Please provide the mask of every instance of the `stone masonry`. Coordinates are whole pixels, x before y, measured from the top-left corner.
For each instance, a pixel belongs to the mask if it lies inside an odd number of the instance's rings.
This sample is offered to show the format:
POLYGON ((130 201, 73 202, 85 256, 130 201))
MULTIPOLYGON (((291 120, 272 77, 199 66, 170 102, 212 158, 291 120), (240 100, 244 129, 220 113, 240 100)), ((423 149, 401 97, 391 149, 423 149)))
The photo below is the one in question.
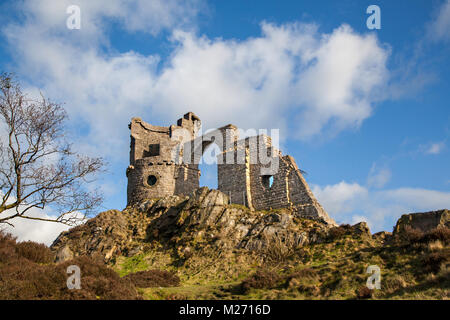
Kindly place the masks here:
POLYGON ((170 195, 188 195, 198 188, 200 173, 198 164, 204 150, 212 143, 218 145, 221 152, 217 157, 218 173, 218 189, 227 195, 230 203, 245 205, 253 210, 263 210, 289 208, 299 217, 307 217, 324 221, 331 224, 335 224, 315 198, 292 157, 288 155, 282 155, 281 151, 272 146, 271 138, 265 135, 261 135, 239 140, 237 129, 234 125, 228 125, 198 137, 201 121, 194 113, 188 112, 176 124, 166 127, 155 126, 147 123, 138 118, 133 118, 129 126, 131 131, 130 164, 127 170, 128 184, 127 191, 128 205, 132 205, 147 199, 159 198, 170 195))

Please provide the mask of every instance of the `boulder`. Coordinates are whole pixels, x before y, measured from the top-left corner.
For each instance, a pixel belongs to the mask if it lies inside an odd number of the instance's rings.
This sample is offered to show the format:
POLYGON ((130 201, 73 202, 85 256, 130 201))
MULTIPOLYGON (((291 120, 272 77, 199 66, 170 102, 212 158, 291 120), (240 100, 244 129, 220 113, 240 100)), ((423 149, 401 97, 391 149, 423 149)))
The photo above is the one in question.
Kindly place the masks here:
POLYGON ((56 257, 55 261, 57 262, 61 262, 69 260, 73 258, 74 256, 73 252, 70 249, 68 245, 65 245, 56 252, 56 257))
POLYGON ((392 233, 390 232, 384 231, 380 231, 382 232, 378 232, 372 235, 374 239, 378 239, 384 241, 385 241, 389 240, 392 236, 392 233))
POLYGON ((353 232, 357 234, 358 235, 371 237, 371 233, 367 223, 365 222, 360 222, 352 226, 353 232))
POLYGON ((109 261, 113 257, 118 254, 128 255, 130 251, 134 253, 138 253, 136 248, 140 248, 140 242, 146 237, 145 228, 149 220, 143 212, 135 211, 126 211, 110 210, 101 213, 83 224, 61 233, 51 246, 51 250, 55 252, 56 262, 61 262, 69 260, 74 257, 84 255, 94 256, 99 255, 103 257, 105 261, 109 261))

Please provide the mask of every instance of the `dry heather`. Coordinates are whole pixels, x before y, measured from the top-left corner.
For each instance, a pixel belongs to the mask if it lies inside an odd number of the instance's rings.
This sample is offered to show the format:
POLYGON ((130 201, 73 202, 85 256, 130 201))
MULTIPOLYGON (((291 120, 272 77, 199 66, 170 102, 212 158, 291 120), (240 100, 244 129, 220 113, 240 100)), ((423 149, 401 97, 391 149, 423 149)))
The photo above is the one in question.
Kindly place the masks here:
POLYGON ((82 226, 61 234, 52 247, 52 252, 44 246, 32 243, 17 244, 14 238, 6 235, 0 236, 0 299, 139 299, 141 295, 145 299, 450 299, 450 257, 448 220, 441 213, 438 227, 425 232, 403 226, 400 231, 372 234, 365 223, 335 227, 316 220, 298 217, 287 209, 251 212, 243 206, 214 204, 215 191, 204 191, 199 198, 187 200, 175 196, 143 203, 139 208, 128 208, 122 212, 113 210, 102 213, 82 226), (78 264, 82 270, 82 291, 69 291, 66 287, 66 267, 71 264, 78 264), (369 276, 367 267, 377 265, 381 271, 381 289, 367 290, 366 283, 369 276), (51 263, 53 251, 64 263, 51 263))
POLYGON ((114 299, 141 299, 133 283, 142 284, 149 284, 150 279, 153 286, 176 285, 179 281, 178 277, 170 273, 158 270, 153 270, 149 278, 147 271, 142 274, 131 274, 124 278, 120 278, 116 272, 104 264, 103 260, 93 257, 83 256, 72 259, 62 263, 54 263, 54 254, 49 248, 42 244, 31 242, 18 243, 11 235, 0 232, 0 300, 11 300, 50 299, 65 300, 86 299, 93 300, 104 299, 109 300, 114 299), (68 290, 67 285, 67 268, 71 265, 78 265, 81 270, 81 290, 68 290))

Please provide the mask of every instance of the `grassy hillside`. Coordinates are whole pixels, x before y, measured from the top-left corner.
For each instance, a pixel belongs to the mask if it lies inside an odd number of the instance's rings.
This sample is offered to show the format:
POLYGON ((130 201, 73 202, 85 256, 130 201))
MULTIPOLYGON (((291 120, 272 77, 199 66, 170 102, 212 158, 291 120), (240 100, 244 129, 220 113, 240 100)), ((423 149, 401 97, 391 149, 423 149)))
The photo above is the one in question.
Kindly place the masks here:
POLYGON ((136 207, 129 207, 122 211, 112 210, 101 213, 84 224, 61 234, 50 248, 34 243, 19 243, 3 233, 0 237, 0 298, 5 299, 275 299, 450 299, 450 246, 449 211, 404 215, 396 226, 394 234, 383 232, 373 235, 365 223, 337 227, 324 221, 306 218, 287 209, 252 211, 243 206, 230 205, 219 191, 201 188, 190 197, 171 196, 166 198, 149 200, 136 207), (70 291, 66 285, 67 274, 66 269, 68 265, 79 265, 82 271, 82 290, 70 291), (366 285, 368 277, 367 268, 374 265, 380 269, 381 289, 369 290, 366 285))
POLYGON ((114 263, 113 267, 121 275, 148 269, 161 269, 175 272, 181 279, 180 286, 163 288, 143 288, 139 289, 145 299, 362 299, 450 299, 450 233, 448 229, 421 234, 413 231, 396 238, 384 239, 382 235, 372 236, 357 233, 349 226, 340 226, 325 242, 309 245, 299 248, 291 248, 281 245, 262 252, 251 252, 236 249, 231 252, 220 252, 206 246, 186 259, 180 260, 178 255, 157 245, 149 246, 145 253, 130 258, 120 257, 114 263), (369 275, 365 271, 369 265, 378 265, 381 270, 381 289, 369 290, 365 287, 369 275))

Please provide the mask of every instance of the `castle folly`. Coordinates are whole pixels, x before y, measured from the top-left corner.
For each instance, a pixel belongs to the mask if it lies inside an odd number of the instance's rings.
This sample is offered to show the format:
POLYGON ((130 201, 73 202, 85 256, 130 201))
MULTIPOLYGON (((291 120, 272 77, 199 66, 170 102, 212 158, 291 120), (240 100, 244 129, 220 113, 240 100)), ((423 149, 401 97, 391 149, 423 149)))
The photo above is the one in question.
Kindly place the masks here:
POLYGON ((198 167, 199 161, 207 147, 214 143, 219 147, 221 153, 217 156, 218 176, 218 189, 227 195, 231 203, 242 204, 254 210, 289 208, 298 216, 322 220, 335 224, 315 198, 292 157, 288 155, 283 156, 281 152, 273 146, 270 137, 262 135, 239 140, 237 128, 231 124, 198 137, 198 133, 201 125, 200 119, 190 111, 177 121, 177 124, 166 127, 155 126, 147 123, 138 118, 133 118, 129 126, 131 131, 130 162, 126 172, 128 180, 127 195, 128 205, 132 205, 145 199, 156 198, 172 195, 188 195, 199 186, 200 171, 198 167))

